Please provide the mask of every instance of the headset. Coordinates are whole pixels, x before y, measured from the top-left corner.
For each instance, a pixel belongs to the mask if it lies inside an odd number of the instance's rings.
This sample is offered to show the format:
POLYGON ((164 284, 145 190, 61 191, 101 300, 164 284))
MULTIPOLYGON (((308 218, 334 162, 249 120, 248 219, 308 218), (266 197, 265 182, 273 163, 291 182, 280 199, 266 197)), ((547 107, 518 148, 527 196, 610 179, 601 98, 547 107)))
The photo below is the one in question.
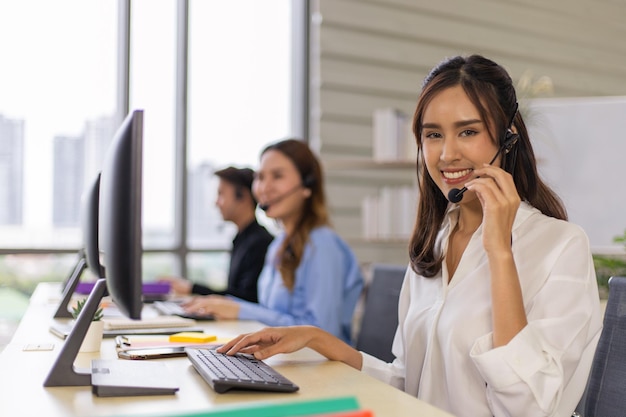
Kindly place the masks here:
POLYGON ((267 211, 271 205, 279 202, 286 198, 297 191, 302 188, 307 189, 311 189, 316 183, 315 175, 311 173, 302 178, 301 183, 297 185, 283 194, 263 204, 259 204, 259 208, 263 210, 263 211, 267 211))
MULTIPOLYGON (((513 114, 507 126, 507 130, 501 143, 501 148, 500 152, 505 155, 509 153, 513 148, 519 139, 519 134, 513 132, 511 128, 512 128, 514 120, 518 110, 518 103, 516 102, 513 114)), ((493 161, 489 164, 493 163, 493 161)))
MULTIPOLYGON (((490 166, 497 158, 500 154, 505 155, 511 152, 514 146, 519 141, 519 134, 513 132, 511 128, 513 126, 513 122, 518 110, 518 103, 516 102, 514 111, 509 123, 505 134, 502 140, 499 148, 497 152, 489 163, 490 166)), ((461 189, 453 188, 448 192, 448 200, 453 203, 457 203, 461 201, 465 192, 468 190, 465 186, 461 189)), ((515 166, 515 161, 517 154, 517 150, 513 154, 513 161, 512 166, 515 166)))
POLYGON ((310 189, 311 188, 315 185, 316 181, 315 177, 313 174, 309 174, 303 178, 302 183, 302 187, 310 189))

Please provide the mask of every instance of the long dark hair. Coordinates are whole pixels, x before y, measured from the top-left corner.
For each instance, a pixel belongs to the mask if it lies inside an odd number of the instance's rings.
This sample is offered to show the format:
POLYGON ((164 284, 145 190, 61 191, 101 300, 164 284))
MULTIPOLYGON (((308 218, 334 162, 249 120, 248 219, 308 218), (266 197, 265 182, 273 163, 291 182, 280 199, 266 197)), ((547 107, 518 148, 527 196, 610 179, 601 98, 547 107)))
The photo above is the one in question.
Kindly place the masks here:
POLYGON ((311 232, 316 227, 330 224, 327 207, 321 166, 319 161, 305 142, 295 139, 286 139, 268 146, 262 151, 261 156, 271 150, 280 152, 293 162, 300 175, 303 186, 311 190, 311 196, 305 200, 302 211, 293 232, 286 236, 281 246, 277 252, 277 257, 276 261, 284 283, 289 290, 293 289, 295 281, 295 272, 300 263, 311 232))
POLYGON ((492 61, 479 55, 473 55, 468 57, 458 56, 444 61, 434 68, 425 79, 413 118, 413 132, 417 141, 418 153, 418 168, 417 172, 420 196, 415 227, 409 244, 409 254, 412 268, 417 273, 426 277, 434 277, 441 270, 444 254, 437 254, 435 246, 438 232, 441 227, 448 205, 447 199, 427 172, 423 154, 421 138, 423 115, 426 108, 434 97, 445 89, 460 85, 474 105, 485 123, 494 142, 504 137, 511 121, 519 136, 517 143, 509 154, 502 156, 501 167, 511 173, 519 196, 546 215, 567 221, 567 213, 560 199, 539 177, 536 165, 536 161, 527 130, 521 115, 517 110, 517 99, 511 78, 504 68, 492 61))

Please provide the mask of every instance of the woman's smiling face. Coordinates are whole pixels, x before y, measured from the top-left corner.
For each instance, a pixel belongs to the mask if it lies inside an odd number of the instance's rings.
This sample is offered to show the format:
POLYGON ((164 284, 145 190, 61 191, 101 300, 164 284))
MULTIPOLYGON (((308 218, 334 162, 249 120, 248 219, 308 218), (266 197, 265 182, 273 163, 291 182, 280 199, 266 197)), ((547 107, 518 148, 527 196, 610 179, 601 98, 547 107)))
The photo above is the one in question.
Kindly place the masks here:
MULTIPOLYGON (((482 120, 479 112, 460 85, 444 89, 432 99, 423 112, 421 137, 422 149, 428 173, 446 197, 452 188, 461 188, 470 180, 474 178, 473 171, 485 163, 489 163, 497 152, 498 148, 490 135, 486 121, 482 120)), ((461 202, 465 203, 474 200, 476 195, 468 191, 461 202)), ((494 164, 500 164, 497 159, 494 164)))

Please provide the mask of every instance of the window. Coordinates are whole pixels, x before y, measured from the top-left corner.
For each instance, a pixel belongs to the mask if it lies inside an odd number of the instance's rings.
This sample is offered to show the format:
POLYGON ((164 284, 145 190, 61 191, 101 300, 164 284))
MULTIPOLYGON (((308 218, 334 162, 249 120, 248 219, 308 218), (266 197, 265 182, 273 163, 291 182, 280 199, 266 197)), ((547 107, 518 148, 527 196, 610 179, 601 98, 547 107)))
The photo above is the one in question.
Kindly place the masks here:
POLYGON ((89 2, 79 0, 0 2, 0 35, 4 64, 0 78, 0 257, 0 282, 27 292, 34 287, 33 279, 63 281, 71 270, 82 241, 80 230, 80 199, 84 188, 100 169, 107 147, 121 120, 122 106, 145 109, 143 190, 144 280, 149 280, 161 274, 179 274, 189 269, 189 277, 215 286, 224 282, 228 261, 227 249, 236 230, 223 222, 214 204, 217 184, 213 171, 228 165, 255 167, 263 145, 291 135, 290 122, 293 110, 291 87, 292 7, 299 2, 242 0, 223 2, 192 0, 89 2), (178 107, 180 68, 188 77, 187 108, 178 107), (188 6, 188 45, 180 41, 180 6, 188 6), (118 19, 130 4, 130 50, 117 37, 128 34, 126 25, 118 19), (186 174, 188 195, 178 193, 176 179, 186 174), (119 70, 118 60, 128 52, 130 61, 128 73, 119 70), (180 59, 182 49, 188 49, 189 62, 180 59), (187 201, 188 212, 181 213, 179 201, 187 201), (188 224, 185 242, 179 223, 188 224), (26 285, 14 285, 21 275, 26 285), (28 277, 20 273, 28 263, 28 277), (176 155, 186 147, 187 155, 176 155))
POLYGON ((266 144, 290 136, 291 62, 291 0, 260 2, 256 0, 243 0, 222 2, 194 0, 190 2, 189 23, 189 81, 188 210, 190 214, 188 225, 188 243, 193 248, 216 246, 228 247, 235 231, 232 224, 224 224, 215 206, 217 182, 212 176, 213 172, 229 165, 255 168, 258 164, 259 153, 266 144))
POLYGON ((117 2, 86 2, 79 0, 66 0, 55 2, 30 0, 0 3, 0 32, 4 63, 0 81, 0 190, 0 248, 77 248, 80 242, 78 209, 83 188, 100 167, 102 151, 113 132, 112 117, 115 111, 116 79, 116 52, 117 2))
POLYGON ((143 236, 145 248, 170 248, 177 242, 174 230, 174 207, 175 115, 176 59, 176 28, 177 0, 160 1, 142 0, 135 0, 131 2, 130 77, 130 109, 144 109, 143 174, 143 236))

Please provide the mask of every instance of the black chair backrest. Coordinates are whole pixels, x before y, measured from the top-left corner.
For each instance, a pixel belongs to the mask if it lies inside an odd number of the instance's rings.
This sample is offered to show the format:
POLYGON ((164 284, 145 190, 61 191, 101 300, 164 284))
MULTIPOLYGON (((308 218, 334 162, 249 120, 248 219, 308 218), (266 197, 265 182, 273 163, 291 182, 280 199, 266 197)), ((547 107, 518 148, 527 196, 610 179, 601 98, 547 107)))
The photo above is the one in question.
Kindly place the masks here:
POLYGON ((626 416, 626 277, 612 277, 609 282, 609 295, 604 318, 603 327, 595 353, 585 393, 579 407, 582 416, 587 417, 618 416, 626 416))
POLYGON ((393 361, 394 357, 391 351, 391 347, 398 323, 398 298, 406 270, 406 266, 379 264, 373 264, 372 269, 372 280, 367 289, 361 323, 355 346, 359 350, 374 356, 387 362, 393 361))

